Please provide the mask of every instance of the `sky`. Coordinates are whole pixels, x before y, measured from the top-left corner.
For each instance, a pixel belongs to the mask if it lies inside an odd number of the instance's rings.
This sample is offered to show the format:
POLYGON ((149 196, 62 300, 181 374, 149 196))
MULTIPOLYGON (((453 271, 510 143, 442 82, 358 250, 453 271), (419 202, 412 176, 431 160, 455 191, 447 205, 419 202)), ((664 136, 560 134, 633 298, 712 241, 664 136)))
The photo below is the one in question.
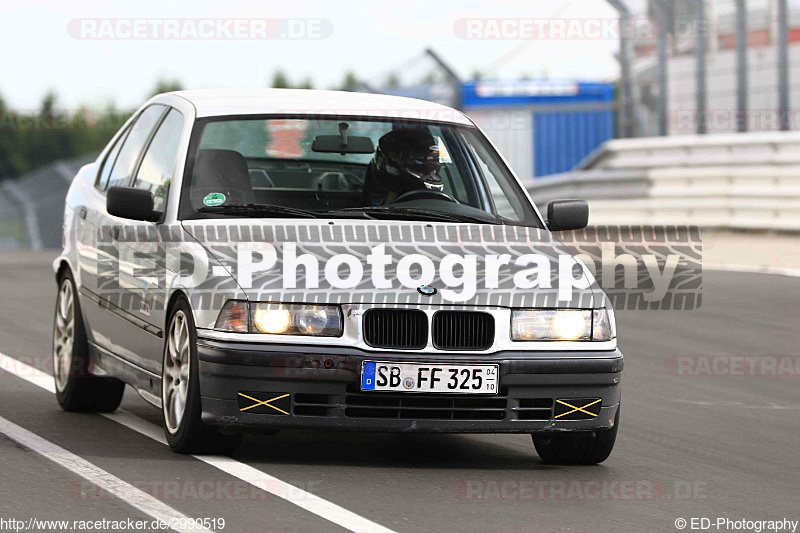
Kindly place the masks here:
POLYGON ((80 0, 73 2, 46 0, 5 1, 0 9, 0 95, 8 106, 20 109, 36 109, 47 90, 56 91, 60 108, 69 109, 84 105, 100 109, 112 101, 120 108, 139 107, 146 99, 157 78, 179 79, 187 88, 268 87, 276 67, 283 69, 294 83, 311 76, 317 88, 330 88, 340 83, 344 71, 351 69, 371 85, 380 86, 390 71, 404 73, 403 80, 414 81, 431 69, 431 63, 422 56, 425 47, 432 47, 463 77, 468 78, 477 69, 495 78, 546 77, 553 79, 612 80, 619 74, 615 55, 619 42, 613 38, 519 38, 512 25, 499 39, 465 38, 465 20, 471 20, 480 35, 491 35, 491 21, 545 19, 616 20, 616 13, 605 0, 426 0, 383 1, 341 0, 266 0, 241 2, 147 0, 108 2, 80 0), (315 37, 300 39, 103 39, 79 38, 93 35, 90 24, 109 19, 147 19, 154 22, 169 19, 246 19, 251 26, 256 19, 293 19, 297 29, 315 37))

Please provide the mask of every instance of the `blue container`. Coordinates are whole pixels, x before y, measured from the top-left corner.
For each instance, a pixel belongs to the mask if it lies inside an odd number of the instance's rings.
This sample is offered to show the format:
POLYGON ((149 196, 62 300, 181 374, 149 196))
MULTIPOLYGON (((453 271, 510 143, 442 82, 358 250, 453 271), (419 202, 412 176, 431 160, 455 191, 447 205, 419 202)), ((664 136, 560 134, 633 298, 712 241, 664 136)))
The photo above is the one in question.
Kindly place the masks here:
POLYGON ((614 85, 610 83, 596 83, 569 81, 497 80, 466 82, 463 87, 463 102, 465 112, 474 118, 499 147, 521 178, 537 177, 571 170, 602 143, 614 137, 614 85), (515 124, 513 132, 509 128, 510 123, 515 124))

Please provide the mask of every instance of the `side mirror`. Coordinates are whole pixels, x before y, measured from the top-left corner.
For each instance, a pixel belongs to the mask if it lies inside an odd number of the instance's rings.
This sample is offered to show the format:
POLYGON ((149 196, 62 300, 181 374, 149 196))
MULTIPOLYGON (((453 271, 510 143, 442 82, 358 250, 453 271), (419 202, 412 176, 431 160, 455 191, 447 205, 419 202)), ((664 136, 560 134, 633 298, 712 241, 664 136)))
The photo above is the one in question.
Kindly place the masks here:
POLYGON ((585 228, 588 224, 589 209, 588 204, 585 200, 570 199, 572 200, 554 200, 548 203, 547 210, 547 227, 552 231, 576 230, 585 228))
POLYGON ((162 214, 153 210, 154 206, 154 195, 149 191, 135 188, 123 187, 110 187, 107 192, 106 203, 106 209, 109 214, 117 217, 134 220, 154 222, 160 220, 162 214))

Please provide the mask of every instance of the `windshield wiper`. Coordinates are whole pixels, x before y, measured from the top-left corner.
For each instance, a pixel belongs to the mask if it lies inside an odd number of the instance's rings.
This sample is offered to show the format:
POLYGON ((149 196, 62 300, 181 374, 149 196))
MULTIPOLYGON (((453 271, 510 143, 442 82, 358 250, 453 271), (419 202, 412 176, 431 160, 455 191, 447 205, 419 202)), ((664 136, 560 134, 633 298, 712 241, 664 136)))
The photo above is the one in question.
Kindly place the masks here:
POLYGON ((269 204, 232 204, 230 205, 208 206, 199 208, 198 211, 209 213, 229 214, 239 216, 264 215, 279 215, 302 218, 319 218, 319 214, 311 211, 301 209, 269 204))
POLYGON ((420 208, 388 206, 370 206, 372 207, 349 208, 338 210, 341 212, 359 212, 371 215, 386 215, 393 216, 397 215, 406 218, 418 218, 422 217, 429 220, 456 222, 474 222, 490 224, 501 224, 500 220, 496 220, 463 214, 448 213, 420 208))

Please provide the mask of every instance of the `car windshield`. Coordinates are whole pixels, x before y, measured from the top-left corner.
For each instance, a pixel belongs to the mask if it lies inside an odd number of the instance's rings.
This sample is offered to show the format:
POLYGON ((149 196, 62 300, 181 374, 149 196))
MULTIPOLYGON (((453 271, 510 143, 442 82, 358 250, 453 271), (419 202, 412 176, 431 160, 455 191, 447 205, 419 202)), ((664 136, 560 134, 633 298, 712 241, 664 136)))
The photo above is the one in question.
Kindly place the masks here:
POLYGON ((187 164, 187 179, 182 193, 181 218, 251 217, 365 218, 470 222, 492 224, 509 224, 541 227, 541 223, 520 187, 494 149, 476 128, 442 123, 332 117, 244 118, 200 119, 194 132, 187 164))

